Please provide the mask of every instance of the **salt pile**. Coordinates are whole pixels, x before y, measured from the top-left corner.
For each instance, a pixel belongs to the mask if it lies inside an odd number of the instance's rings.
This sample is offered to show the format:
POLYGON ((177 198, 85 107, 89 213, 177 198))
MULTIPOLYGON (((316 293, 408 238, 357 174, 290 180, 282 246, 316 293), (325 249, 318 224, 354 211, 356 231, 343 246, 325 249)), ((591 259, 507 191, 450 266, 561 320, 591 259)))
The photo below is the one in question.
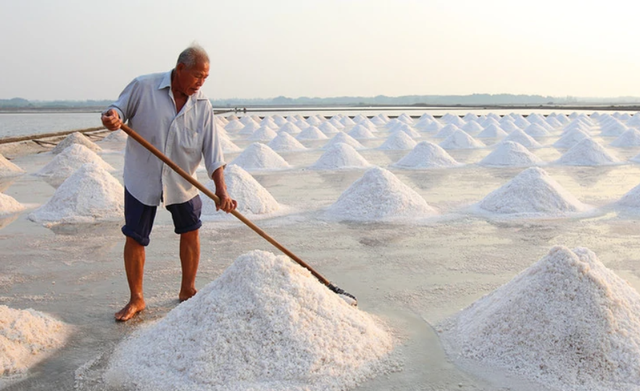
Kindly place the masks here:
POLYGON ((25 207, 11 196, 0 193, 0 216, 3 216, 12 214, 17 213, 25 209, 25 207))
POLYGON ((435 121, 434 121, 429 124, 421 128, 422 131, 434 133, 432 132, 439 132, 443 127, 439 122, 435 121))
POLYGON ((244 128, 244 124, 235 118, 234 120, 230 120, 228 124, 224 126, 224 129, 229 132, 233 133, 237 133, 242 129, 244 128))
POLYGON ((328 150, 334 145, 338 143, 343 143, 347 144, 351 146, 355 149, 365 149, 365 147, 352 137, 345 133, 339 132, 321 148, 324 150, 328 150))
POLYGON ((5 305, 0 305, 0 376, 23 374, 38 361, 44 358, 52 351, 63 346, 69 336, 70 328, 63 323, 43 313, 31 309, 21 310, 9 308, 5 305))
POLYGON ((83 145, 79 144, 73 144, 57 155, 46 165, 34 175, 52 178, 65 179, 71 175, 85 163, 93 163, 107 171, 115 171, 115 169, 94 152, 83 145))
POLYGON ((348 133, 349 135, 355 139, 371 139, 376 137, 373 134, 370 129, 360 123, 359 124, 353 127, 348 133))
POLYGON ((440 168, 460 166, 460 164, 441 147, 428 141, 422 141, 415 146, 412 151, 393 165, 394 167, 410 169, 435 168, 440 168))
POLYGON ((362 221, 375 220, 388 220, 404 218, 412 218, 434 214, 435 212, 418 193, 405 184, 389 171, 377 166, 366 171, 364 175, 342 193, 338 200, 327 209, 327 215, 344 220, 362 221))
POLYGON ((247 122, 243 128, 238 132, 238 134, 245 135, 249 135, 253 134, 256 130, 260 129, 260 125, 258 123, 251 119, 251 120, 247 122))
POLYGON ((238 152, 243 150, 239 147, 229 139, 226 137, 220 137, 220 141, 222 149, 224 153, 229 153, 238 152))
POLYGON ((278 131, 278 133, 288 133, 294 135, 298 134, 302 131, 298 126, 291 122, 288 122, 283 125, 282 125, 278 131))
POLYGON ((422 135, 411 126, 407 124, 398 124, 400 125, 394 127, 389 131, 393 132, 402 131, 412 138, 414 139, 422 137, 422 135))
POLYGON ((7 159, 0 153, 0 178, 7 177, 17 176, 23 174, 25 171, 7 159))
POLYGON ((68 136, 54 147, 51 152, 53 154, 58 154, 60 153, 69 146, 73 144, 79 144, 83 145, 91 150, 95 152, 100 152, 101 148, 96 144, 91 141, 85 136, 79 132, 74 132, 68 136))
POLYGON ((277 133, 270 127, 266 125, 263 125, 252 134, 249 138, 249 140, 256 141, 270 141, 276 137, 277 133))
POLYGON ((281 132, 267 144, 272 149, 276 151, 300 151, 308 149, 290 134, 285 132, 281 132))
POLYGON ((588 137, 578 143, 562 155, 555 163, 563 165, 588 166, 615 164, 619 163, 618 159, 607 152, 602 146, 592 139, 588 137))
POLYGON ((603 265, 592 251, 579 247, 572 250, 563 246, 555 246, 544 257, 503 286, 469 306, 443 324, 443 339, 448 350, 461 357, 479 362, 488 366, 501 368, 554 389, 588 391, 623 390, 636 389, 640 384, 640 320, 640 295, 629 284, 603 265))
POLYGON ((104 377, 108 385, 115 388, 130 387, 143 391, 150 390, 257 390, 342 390, 354 387, 366 379, 389 369, 394 340, 379 322, 367 314, 349 305, 319 282, 307 271, 284 256, 256 250, 242 255, 217 279, 200 290, 197 295, 176 307, 157 323, 141 330, 122 342, 116 349, 104 377))
POLYGON ((616 202, 617 205, 628 208, 640 208, 640 184, 632 189, 628 192, 616 202))
POLYGON ((466 123, 461 129, 470 134, 473 134, 478 133, 484 130, 482 126, 475 120, 466 123))
POLYGON ((499 144, 496 149, 479 162, 478 164, 484 166, 531 166, 545 163, 541 159, 532 153, 527 148, 516 142, 510 141, 506 141, 499 144))
POLYGON ((502 214, 525 215, 532 214, 537 215, 562 216, 567 213, 587 211, 588 207, 579 201, 562 187, 542 169, 535 167, 526 169, 506 184, 495 190, 478 203, 478 207, 483 210, 494 213, 502 214))
POLYGON ((335 143, 313 164, 308 168, 321 170, 336 169, 366 168, 372 166, 351 146, 344 143, 335 143))
MULTIPOLYGON (((224 170, 227 189, 228 194, 238 202, 237 210, 244 214, 266 214, 275 212, 281 209, 280 205, 268 191, 252 176, 242 168, 234 164, 228 164, 224 170)), ((226 213, 216 211, 216 207, 215 202, 205 195, 202 195, 202 215, 226 215, 226 213)), ((214 182, 210 179, 205 186, 214 193, 216 190, 214 182)))
POLYGON ((634 128, 630 128, 630 129, 626 131, 612 142, 609 145, 622 148, 640 146, 640 131, 634 128))
POLYGON ((122 143, 127 141, 128 137, 128 135, 121 129, 117 129, 119 130, 109 132, 109 134, 100 141, 103 142, 107 142, 122 143))
POLYGON ((289 168, 290 166, 284 159, 268 146, 260 143, 253 143, 247 147, 244 151, 233 160, 230 164, 235 164, 247 170, 258 170, 281 169, 289 168))
POLYGON ((340 121, 342 125, 347 126, 353 126, 357 124, 350 118, 351 117, 346 116, 340 120, 340 121))
POLYGON ((414 148, 417 144, 415 140, 401 130, 394 133, 388 137, 385 141, 378 149, 383 150, 408 150, 414 148))
POLYGON ((520 144, 529 149, 538 148, 542 146, 530 136, 525 133, 521 129, 517 129, 513 131, 507 136, 502 141, 511 141, 516 142, 520 144))
POLYGON ((445 149, 465 149, 480 148, 486 146, 478 140, 476 140, 471 136, 462 130, 458 129, 448 137, 440 143, 440 146, 445 149))
POLYGON ((443 138, 443 139, 448 137, 456 131, 461 129, 459 127, 453 124, 448 124, 440 129, 436 135, 433 137, 438 138, 443 138))
POLYGON ((524 131, 527 134, 533 137, 545 137, 550 135, 549 131, 542 126, 538 123, 532 123, 532 124, 525 128, 524 131))
POLYGON ((559 148, 571 148, 579 142, 587 138, 591 138, 589 134, 583 130, 579 128, 572 128, 564 133, 562 137, 553 144, 554 147, 559 148))
POLYGON ((48 202, 30 214, 29 219, 36 222, 61 223, 92 222, 98 220, 119 219, 123 216, 124 200, 124 190, 120 182, 104 169, 94 163, 86 163, 60 185, 48 202))
POLYGON ((309 126, 309 127, 303 130, 297 137, 298 140, 319 140, 328 139, 328 138, 318 127, 314 126, 309 126))
POLYGON ((317 127, 326 135, 332 135, 337 133, 340 132, 330 121, 325 121, 327 122, 324 122, 320 125, 317 127))
POLYGON ((603 123, 602 129, 600 135, 604 137, 615 137, 619 136, 629 129, 626 125, 617 120, 612 118, 613 122, 610 122, 605 125, 603 123))
POLYGON ((507 136, 509 134, 504 130, 502 129, 500 125, 496 124, 492 124, 488 126, 478 134, 475 136, 478 138, 495 138, 500 139, 507 136))

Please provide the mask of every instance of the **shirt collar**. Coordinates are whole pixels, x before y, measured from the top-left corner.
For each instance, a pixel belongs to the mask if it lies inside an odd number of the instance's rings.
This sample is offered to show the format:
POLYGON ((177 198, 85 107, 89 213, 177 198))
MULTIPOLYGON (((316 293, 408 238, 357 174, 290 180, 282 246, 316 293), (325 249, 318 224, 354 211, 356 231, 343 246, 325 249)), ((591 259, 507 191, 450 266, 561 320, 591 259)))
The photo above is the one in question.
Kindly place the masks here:
POLYGON ((171 86, 171 75, 173 70, 170 70, 164 74, 158 86, 158 89, 170 88, 171 86))

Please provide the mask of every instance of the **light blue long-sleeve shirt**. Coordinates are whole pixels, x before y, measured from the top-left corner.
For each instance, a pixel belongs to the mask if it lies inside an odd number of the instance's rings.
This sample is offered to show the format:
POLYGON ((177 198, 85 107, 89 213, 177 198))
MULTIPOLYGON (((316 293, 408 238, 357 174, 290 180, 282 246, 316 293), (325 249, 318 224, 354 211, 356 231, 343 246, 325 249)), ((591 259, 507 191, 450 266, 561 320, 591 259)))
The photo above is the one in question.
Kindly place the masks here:
MULTIPOLYGON (((180 112, 176 114, 176 106, 171 87, 171 71, 164 73, 160 73, 141 76, 133 80, 123 91, 116 102, 109 107, 117 111, 123 123, 128 121, 131 128, 153 145, 184 170, 196 178, 195 172, 203 156, 206 169, 210 179, 215 170, 225 165, 222 149, 215 123, 213 109, 207 97, 200 91, 190 96, 180 112)), ((144 204, 152 206, 159 205, 162 199, 166 205, 186 202, 198 194, 198 189, 181 177, 154 155, 130 137, 126 143, 124 174, 124 183, 129 193, 144 204)))

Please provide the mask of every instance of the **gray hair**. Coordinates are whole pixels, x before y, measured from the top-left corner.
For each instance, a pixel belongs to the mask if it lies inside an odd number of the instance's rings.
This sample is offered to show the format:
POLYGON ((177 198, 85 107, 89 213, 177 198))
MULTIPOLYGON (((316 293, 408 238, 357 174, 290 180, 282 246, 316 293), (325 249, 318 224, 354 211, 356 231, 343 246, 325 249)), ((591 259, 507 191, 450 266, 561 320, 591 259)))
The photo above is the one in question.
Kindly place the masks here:
POLYGON ((181 63, 185 65, 187 68, 191 68, 197 64, 198 60, 201 60, 209 64, 209 58, 207 53, 204 48, 197 44, 193 44, 181 52, 179 56, 177 61, 176 66, 181 63))

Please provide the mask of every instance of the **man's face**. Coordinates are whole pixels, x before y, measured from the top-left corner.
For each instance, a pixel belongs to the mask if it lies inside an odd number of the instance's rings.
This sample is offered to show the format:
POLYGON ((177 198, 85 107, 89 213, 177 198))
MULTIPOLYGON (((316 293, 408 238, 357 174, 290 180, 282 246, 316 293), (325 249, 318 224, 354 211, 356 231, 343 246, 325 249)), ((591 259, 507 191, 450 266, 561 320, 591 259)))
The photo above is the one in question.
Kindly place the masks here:
POLYGON ((188 96, 189 96, 197 92, 204 83, 209 74, 209 62, 198 61, 193 67, 189 68, 184 64, 178 64, 176 71, 176 78, 178 90, 188 96))

